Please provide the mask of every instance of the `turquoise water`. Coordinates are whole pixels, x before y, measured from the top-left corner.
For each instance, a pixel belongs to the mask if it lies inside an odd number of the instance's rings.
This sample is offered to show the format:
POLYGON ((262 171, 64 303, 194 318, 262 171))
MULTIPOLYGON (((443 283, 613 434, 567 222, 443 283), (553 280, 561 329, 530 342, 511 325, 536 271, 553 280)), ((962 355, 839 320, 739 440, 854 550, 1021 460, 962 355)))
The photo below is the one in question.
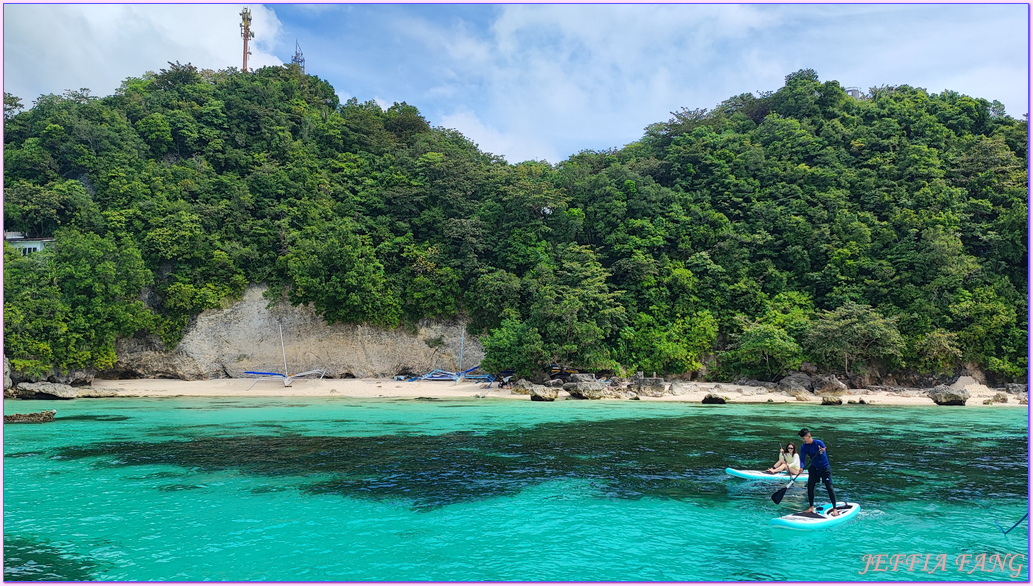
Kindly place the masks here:
MULTIPOLYGON (((1024 522, 1006 536, 1002 533, 1028 511, 1028 411, 1008 408, 903 408, 863 406, 702 405, 647 402, 409 400, 176 398, 5 402, 5 413, 59 409, 53 424, 4 426, 4 579, 105 580, 475 581, 480 580, 594 581, 800 580, 1029 581, 1029 524, 1024 522), (829 531, 803 532, 769 527, 769 519, 806 507, 806 488, 791 488, 779 506, 769 498, 778 485, 730 478, 724 467, 759 468, 774 462, 778 441, 793 441, 804 425, 828 444, 838 498, 862 504, 859 518, 829 531), (876 571, 871 555, 920 554, 891 571, 876 571), (958 555, 973 555, 959 571, 958 555), (986 563, 969 573, 981 553, 986 563)), ((820 486, 816 502, 828 501, 820 486)))

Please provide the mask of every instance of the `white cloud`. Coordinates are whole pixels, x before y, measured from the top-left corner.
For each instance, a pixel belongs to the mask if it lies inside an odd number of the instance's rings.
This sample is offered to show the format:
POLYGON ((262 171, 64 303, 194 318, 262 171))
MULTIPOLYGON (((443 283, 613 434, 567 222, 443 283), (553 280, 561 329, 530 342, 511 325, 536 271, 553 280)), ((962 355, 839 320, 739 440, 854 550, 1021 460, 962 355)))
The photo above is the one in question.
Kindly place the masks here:
MULTIPOLYGON (((111 95, 125 78, 168 67, 168 62, 191 63, 200 68, 222 69, 242 66, 242 41, 240 31, 240 5, 173 5, 121 4, 107 5, 9 4, 4 7, 4 90, 21 96, 26 105, 40 95, 88 86, 95 95, 111 95)), ((250 68, 282 64, 283 60, 270 53, 283 28, 273 10, 257 4, 251 7, 255 37, 251 43, 250 68)))
MULTIPOLYGON (((948 89, 1004 103, 1013 117, 1028 111, 1028 7, 1021 5, 906 5, 636 4, 552 5, 508 4, 467 8, 453 5, 439 7, 334 5, 252 5, 256 35, 250 65, 282 64, 273 49, 292 53, 296 36, 306 51, 309 72, 327 79, 342 97, 373 98, 384 107, 401 100, 419 107, 432 124, 453 127, 512 162, 536 158, 557 162, 582 149, 618 147, 640 138, 646 125, 668 119, 678 108, 710 108, 736 94, 781 88, 785 75, 801 68, 815 68, 822 79, 860 87, 907 84, 938 92, 948 89)), ((177 61, 215 69, 241 65, 240 5, 7 5, 4 12, 5 90, 21 96, 26 104, 40 94, 87 86, 99 95, 111 93, 123 79, 177 61)))
POLYGON ((510 163, 517 163, 529 160, 545 160, 554 162, 564 158, 548 141, 536 136, 538 129, 531 127, 518 128, 514 131, 504 132, 485 124, 477 115, 467 109, 461 109, 442 117, 441 126, 458 130, 465 136, 477 144, 481 151, 504 156, 510 163))
POLYGON ((433 95, 456 96, 463 92, 450 79, 464 80, 479 91, 478 117, 447 114, 442 120, 513 161, 544 158, 555 163, 573 152, 558 152, 558 145, 580 144, 585 148, 617 147, 640 138, 645 125, 668 118, 669 112, 683 105, 715 105, 719 100, 755 87, 728 92, 725 83, 707 69, 720 54, 720 43, 738 41, 760 28, 779 25, 778 15, 765 14, 765 8, 752 6, 576 5, 505 5, 489 31, 474 31, 460 25, 436 26, 428 21, 400 27, 429 50, 444 46, 455 60, 448 63, 449 83, 438 83, 433 95), (710 94, 723 96, 716 100, 710 94))
POLYGON ((665 119, 678 107, 709 108, 736 94, 781 88, 785 75, 802 68, 816 68, 822 80, 836 79, 845 86, 912 85, 938 92, 948 88, 974 96, 1004 101, 1012 115, 1021 115, 1028 100, 1028 50, 1026 22, 1014 19, 1025 7, 977 7, 785 5, 504 5, 488 32, 453 25, 439 26, 426 22, 402 30, 431 49, 448 47, 450 83, 439 83, 433 97, 462 96, 461 86, 450 79, 466 80, 479 94, 465 104, 477 117, 446 116, 459 130, 492 145, 510 159, 543 158, 553 161, 558 145, 579 144, 589 148, 623 145, 641 137, 644 126, 665 119))

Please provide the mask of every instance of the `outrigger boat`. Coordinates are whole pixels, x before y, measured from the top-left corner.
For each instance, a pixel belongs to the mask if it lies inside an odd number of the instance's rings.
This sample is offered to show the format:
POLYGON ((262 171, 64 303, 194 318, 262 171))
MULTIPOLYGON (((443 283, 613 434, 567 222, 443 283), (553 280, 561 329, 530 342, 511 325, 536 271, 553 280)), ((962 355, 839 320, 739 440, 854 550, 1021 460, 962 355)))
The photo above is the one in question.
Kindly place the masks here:
POLYGON ((284 366, 284 374, 267 372, 253 371, 245 371, 244 374, 257 375, 257 377, 247 391, 261 380, 282 380, 284 387, 290 387, 294 379, 311 375, 319 374, 320 379, 326 375, 326 370, 316 369, 294 374, 288 374, 287 363, 282 331, 282 325, 279 325, 279 330, 281 341, 281 349, 283 354, 284 366))

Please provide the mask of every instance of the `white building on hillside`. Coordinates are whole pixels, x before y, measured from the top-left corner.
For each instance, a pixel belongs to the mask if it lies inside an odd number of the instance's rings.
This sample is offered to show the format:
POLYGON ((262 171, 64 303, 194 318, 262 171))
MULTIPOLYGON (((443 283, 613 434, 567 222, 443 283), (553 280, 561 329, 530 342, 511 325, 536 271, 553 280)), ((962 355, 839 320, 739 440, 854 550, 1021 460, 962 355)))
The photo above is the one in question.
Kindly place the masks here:
POLYGON ((26 255, 31 253, 40 251, 49 246, 56 240, 53 238, 27 238, 22 232, 4 231, 4 240, 15 248, 20 250, 22 255, 26 255))

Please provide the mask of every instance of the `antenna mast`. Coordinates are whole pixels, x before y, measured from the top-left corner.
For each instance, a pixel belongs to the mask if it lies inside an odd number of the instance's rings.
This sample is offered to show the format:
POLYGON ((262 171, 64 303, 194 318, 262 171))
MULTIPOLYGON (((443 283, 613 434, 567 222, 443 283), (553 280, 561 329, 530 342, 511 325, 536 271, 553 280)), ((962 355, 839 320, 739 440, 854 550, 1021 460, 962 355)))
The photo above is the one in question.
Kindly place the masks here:
POLYGON ((248 64, 247 66, 248 57, 251 53, 249 49, 249 40, 254 38, 254 33, 250 29, 252 18, 250 9, 245 7, 240 14, 242 21, 240 25, 241 29, 241 35, 243 39, 243 61, 242 72, 248 72, 248 64))
POLYGON ((296 53, 292 58, 291 63, 299 65, 302 73, 304 74, 306 73, 305 64, 305 58, 299 44, 296 39, 296 53))

